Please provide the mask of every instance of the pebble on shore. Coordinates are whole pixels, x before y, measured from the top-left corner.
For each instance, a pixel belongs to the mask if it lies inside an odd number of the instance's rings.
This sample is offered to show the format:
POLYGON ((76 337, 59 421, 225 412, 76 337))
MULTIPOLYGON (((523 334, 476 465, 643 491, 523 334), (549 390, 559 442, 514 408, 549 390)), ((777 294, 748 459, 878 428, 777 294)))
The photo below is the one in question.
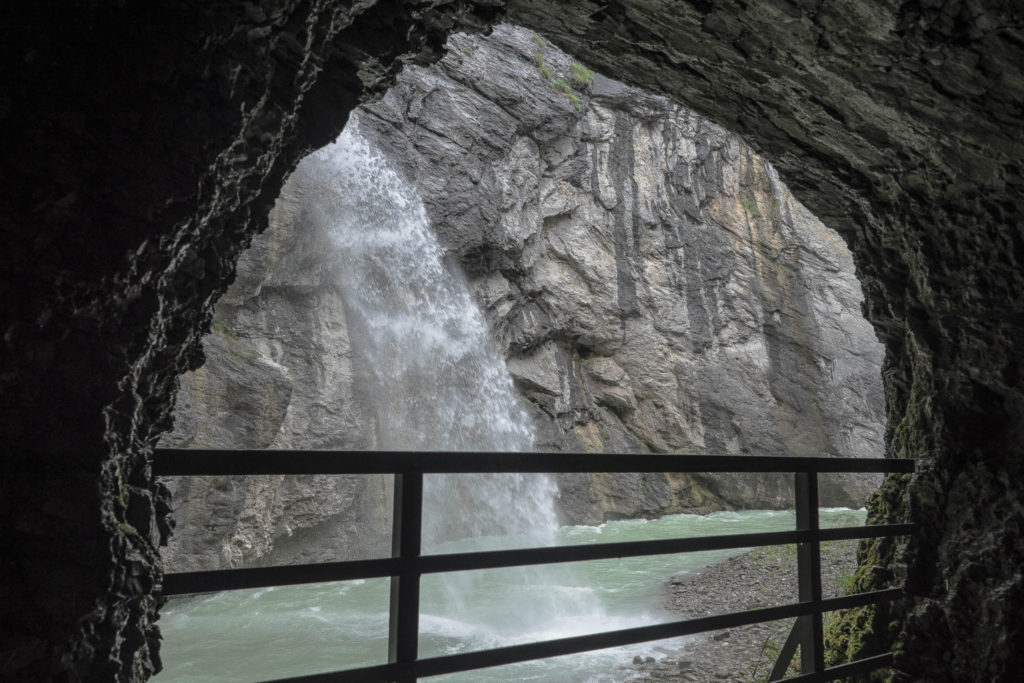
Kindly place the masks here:
MULTIPOLYGON (((796 550, 792 545, 754 549, 710 566, 698 573, 672 576, 667 583, 666 608, 680 616, 695 618, 797 602, 796 550)), ((678 654, 671 654, 660 660, 635 658, 630 668, 634 674, 626 683, 706 683, 718 681, 753 682, 766 680, 781 647, 790 632, 794 619, 788 619, 696 635, 678 654)), ((842 582, 856 570, 856 540, 822 544, 822 588, 824 598, 842 594, 842 582)))

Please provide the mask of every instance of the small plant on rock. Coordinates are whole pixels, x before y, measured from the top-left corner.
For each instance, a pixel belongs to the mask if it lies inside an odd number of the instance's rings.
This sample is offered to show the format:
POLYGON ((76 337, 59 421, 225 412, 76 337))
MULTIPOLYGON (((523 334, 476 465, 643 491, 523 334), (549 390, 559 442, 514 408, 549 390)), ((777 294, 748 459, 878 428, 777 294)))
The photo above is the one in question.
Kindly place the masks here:
POLYGON ((570 79, 576 84, 583 87, 592 85, 594 81, 594 72, 577 62, 572 62, 570 65, 570 79))
MULTIPOLYGON (((572 86, 563 78, 557 76, 555 71, 550 65, 546 64, 543 49, 547 44, 544 40, 535 35, 531 38, 538 48, 534 54, 534 58, 541 76, 551 85, 552 89, 564 95, 576 109, 580 108, 582 103, 580 98, 572 86)), ((593 73, 574 61, 570 66, 570 79, 574 84, 581 85, 588 84, 593 81, 593 73)))

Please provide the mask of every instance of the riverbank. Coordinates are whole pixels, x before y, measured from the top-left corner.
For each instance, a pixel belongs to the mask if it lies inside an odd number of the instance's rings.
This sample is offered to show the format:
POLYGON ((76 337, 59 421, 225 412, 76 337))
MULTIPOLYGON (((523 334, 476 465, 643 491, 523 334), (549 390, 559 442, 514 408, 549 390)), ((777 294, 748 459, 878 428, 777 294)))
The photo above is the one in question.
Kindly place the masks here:
MULTIPOLYGON (((684 573, 672 577, 666 584, 666 608, 682 617, 694 618, 797 602, 796 553, 794 546, 777 546, 753 550, 731 558, 695 573, 684 573)), ((670 655, 656 662, 635 660, 632 667, 636 673, 627 683, 704 683, 716 681, 755 682, 765 681, 794 622, 789 619, 713 632, 699 635, 678 655, 670 655)), ((822 586, 824 598, 842 594, 844 584, 856 568, 855 554, 856 540, 822 544, 822 586)))

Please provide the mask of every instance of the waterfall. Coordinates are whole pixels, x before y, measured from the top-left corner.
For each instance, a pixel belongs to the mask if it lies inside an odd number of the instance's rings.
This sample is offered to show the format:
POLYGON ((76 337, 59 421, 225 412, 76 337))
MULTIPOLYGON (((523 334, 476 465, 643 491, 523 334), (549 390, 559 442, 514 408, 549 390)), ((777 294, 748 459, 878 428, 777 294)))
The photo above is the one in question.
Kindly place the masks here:
MULTIPOLYGON (((490 338, 487 326, 460 272, 446 263, 418 194, 390 166, 386 158, 358 133, 353 121, 335 143, 313 154, 305 163, 318 191, 310 215, 327 231, 336 247, 336 270, 353 344, 361 356, 363 392, 375 419, 377 448, 392 450, 442 451, 446 450, 527 451, 533 447, 533 433, 529 418, 519 405, 503 359, 490 338)), ((555 489, 549 476, 432 475, 426 478, 424 497, 424 549, 461 537, 527 534, 539 545, 552 539, 558 526, 553 505, 555 489)))
MULTIPOLYGON (((511 377, 461 273, 446 260, 417 192, 392 169, 387 159, 357 132, 357 123, 351 122, 336 142, 305 159, 298 170, 307 180, 307 217, 328 233, 336 250, 336 272, 353 346, 361 354, 363 394, 374 416, 378 449, 435 451, 444 450, 527 451, 533 447, 533 431, 528 415, 518 404, 511 377)), ((478 638, 485 631, 496 644, 552 632, 584 631, 596 612, 587 602, 588 587, 575 585, 570 572, 560 568, 525 568, 424 577, 425 627, 478 638), (482 612, 465 597, 479 594, 482 582, 503 586, 487 592, 490 603, 482 612)), ((554 504, 557 491, 550 475, 427 475, 424 484, 424 553, 554 544, 558 527, 554 504)))

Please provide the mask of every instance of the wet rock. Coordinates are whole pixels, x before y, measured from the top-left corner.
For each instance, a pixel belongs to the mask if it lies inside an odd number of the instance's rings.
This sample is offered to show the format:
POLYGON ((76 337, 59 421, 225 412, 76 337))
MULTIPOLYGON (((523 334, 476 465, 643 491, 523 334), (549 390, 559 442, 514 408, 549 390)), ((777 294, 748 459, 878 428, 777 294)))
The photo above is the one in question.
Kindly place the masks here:
MULTIPOLYGON (((572 59, 523 29, 502 24, 489 38, 455 35, 437 67, 407 69, 386 97, 360 111, 359 125, 417 185, 439 237, 463 268, 501 346, 516 387, 533 410, 538 446, 543 449, 797 455, 878 456, 882 439, 881 349, 859 311, 860 291, 843 243, 795 201, 768 165, 734 135, 664 98, 603 79, 558 91, 555 77, 571 81, 572 59)), ((271 217, 271 225, 239 262, 236 281, 218 306, 204 368, 186 376, 168 445, 297 448, 365 447, 373 442, 374 424, 364 413, 339 293, 330 276, 332 247, 324 235, 310 233, 298 209, 301 198, 286 189, 271 217)), ((284 486, 276 479, 249 478, 229 484, 172 484, 180 527, 164 554, 173 569, 245 565, 298 556, 326 559, 383 552, 387 488, 381 480, 313 477, 284 486), (373 533, 356 534, 356 519, 366 519, 373 533)), ((559 508, 564 522, 597 524, 610 519, 737 507, 791 507, 791 477, 779 475, 562 475, 559 508)), ((861 506, 879 479, 862 475, 822 476, 821 494, 825 505, 861 506)))
MULTIPOLYGON (((439 238, 463 263, 478 298, 509 357, 509 367, 523 393, 535 406, 542 448, 787 455, 879 456, 882 451, 884 404, 880 380, 881 348, 859 311, 862 299, 844 243, 793 199, 771 168, 736 136, 668 100, 595 74, 592 83, 573 82, 570 97, 553 86, 554 78, 570 80, 572 59, 529 30, 501 25, 489 37, 455 36, 438 66, 406 71, 383 102, 368 106, 361 125, 403 168, 421 192, 439 238), (477 94, 490 103, 464 115, 485 125, 499 105, 496 124, 516 131, 499 143, 460 135, 462 120, 445 125, 443 116, 430 116, 431 127, 422 124, 429 93, 442 86, 452 99, 477 94), (432 134, 466 141, 457 159, 420 142, 432 134), (415 118, 400 114, 413 106, 415 118)), ((638 502, 632 513, 624 509, 629 483, 616 495, 615 479, 598 476, 566 486, 560 503, 566 520, 593 523, 608 515, 649 514, 739 506, 790 506, 789 478, 720 476, 648 482, 666 495, 638 502)), ((876 476, 823 476, 822 493, 827 504, 861 506, 880 480, 876 476)))

